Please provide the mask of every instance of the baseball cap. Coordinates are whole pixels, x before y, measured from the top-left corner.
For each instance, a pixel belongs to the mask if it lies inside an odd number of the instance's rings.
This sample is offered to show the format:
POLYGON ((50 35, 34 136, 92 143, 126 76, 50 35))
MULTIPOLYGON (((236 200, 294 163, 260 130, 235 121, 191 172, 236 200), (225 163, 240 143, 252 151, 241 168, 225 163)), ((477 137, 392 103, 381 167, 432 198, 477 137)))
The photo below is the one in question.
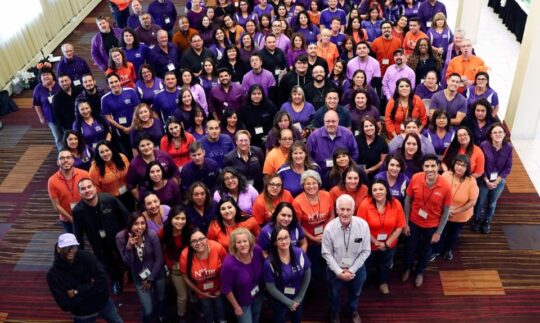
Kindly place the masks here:
POLYGON ((71 246, 79 246, 79 244, 74 234, 69 233, 65 233, 61 235, 60 235, 58 239, 58 246, 59 248, 63 248, 71 246))

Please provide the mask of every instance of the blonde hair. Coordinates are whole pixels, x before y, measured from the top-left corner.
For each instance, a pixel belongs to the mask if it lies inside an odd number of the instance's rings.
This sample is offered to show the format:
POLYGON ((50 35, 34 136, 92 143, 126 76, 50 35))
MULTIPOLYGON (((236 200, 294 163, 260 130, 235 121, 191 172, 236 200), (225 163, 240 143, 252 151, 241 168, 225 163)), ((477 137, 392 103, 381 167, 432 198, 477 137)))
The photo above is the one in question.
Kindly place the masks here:
POLYGON ((246 235, 247 238, 250 245, 250 252, 254 249, 255 239, 253 235, 248 229, 244 228, 236 228, 230 235, 229 251, 232 255, 237 256, 238 251, 236 247, 236 237, 240 235, 246 235))
POLYGON ((435 28, 436 26, 436 22, 439 20, 443 20, 444 22, 444 24, 442 28, 444 29, 447 27, 448 27, 446 16, 441 12, 439 12, 435 14, 432 19, 432 27, 435 28))

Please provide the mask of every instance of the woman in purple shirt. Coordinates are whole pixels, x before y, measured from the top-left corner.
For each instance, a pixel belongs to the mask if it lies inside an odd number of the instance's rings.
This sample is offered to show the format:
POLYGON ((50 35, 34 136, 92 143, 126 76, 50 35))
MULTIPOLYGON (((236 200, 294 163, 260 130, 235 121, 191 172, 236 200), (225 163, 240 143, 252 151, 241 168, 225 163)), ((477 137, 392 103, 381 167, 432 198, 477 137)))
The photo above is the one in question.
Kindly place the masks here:
POLYGON ((481 99, 485 99, 491 104, 492 108, 492 116, 497 118, 497 114, 499 107, 499 103, 498 94, 490 87, 489 82, 489 74, 485 72, 478 72, 475 77, 474 84, 469 87, 464 94, 467 99, 468 104, 470 109, 477 100, 481 99))
POLYGON ((480 145, 485 157, 485 163, 484 174, 478 178, 479 196, 474 211, 472 226, 474 231, 486 234, 490 232, 491 226, 490 226, 497 204, 498 199, 502 193, 506 183, 506 179, 510 172, 512 167, 512 156, 513 146, 506 140, 506 133, 502 124, 497 122, 492 125, 488 131, 488 138, 480 145))
POLYGON ((453 128, 450 123, 450 115, 446 110, 442 109, 436 109, 432 114, 428 127, 424 130, 423 135, 425 137, 432 143, 436 153, 441 160, 445 151, 453 140, 455 134, 455 130, 453 128))
POLYGON ((123 49, 127 61, 131 62, 134 65, 135 71, 139 71, 140 67, 149 60, 150 56, 150 48, 146 45, 144 43, 140 43, 137 33, 133 29, 129 28, 125 28, 122 32, 122 37, 120 40, 119 46, 123 49))
MULTIPOLYGON (((425 77, 423 82, 419 83, 415 90, 415 94, 419 96, 423 100, 431 100, 432 97, 436 92, 440 91, 440 88, 438 80, 438 73, 433 70, 426 72, 425 77)), ((423 103, 429 108, 429 104, 423 103)))
POLYGON ((289 191, 295 197, 304 191, 300 181, 302 173, 308 170, 314 170, 320 174, 320 169, 317 163, 313 162, 308 152, 306 145, 303 141, 295 141, 291 147, 286 161, 284 165, 280 167, 277 173, 281 178, 283 182, 283 188, 289 191))
POLYGON ((296 19, 294 27, 294 31, 302 34, 305 39, 307 44, 312 43, 317 43, 317 37, 320 33, 320 29, 311 22, 308 15, 304 10, 298 14, 298 18, 296 19))
POLYGON ((281 111, 287 112, 291 118, 291 122, 294 127, 302 132, 302 138, 306 138, 309 134, 311 130, 311 126, 315 113, 315 109, 313 105, 305 100, 305 95, 302 87, 296 85, 291 89, 290 100, 284 103, 281 107, 281 111))
POLYGON ((405 137, 402 145, 399 150, 399 154, 404 158, 406 166, 404 172, 407 177, 410 178, 415 174, 422 171, 422 167, 421 164, 423 155, 421 147, 421 140, 418 134, 410 133, 405 136, 405 137))
POLYGON ((144 63, 146 64, 142 64, 138 71, 138 79, 136 83, 136 90, 141 101, 152 106, 154 99, 156 93, 164 89, 164 87, 161 79, 155 76, 155 72, 151 65, 144 63))
POLYGON ((157 196, 162 203, 170 207, 173 207, 181 204, 181 192, 178 183, 167 177, 163 167, 159 162, 154 160, 147 164, 146 179, 146 184, 144 188, 140 188, 140 196, 145 196, 146 193, 151 192, 157 195, 157 196))
POLYGON ((164 275, 164 262, 161 245, 158 237, 155 232, 148 230, 145 218, 141 212, 134 212, 128 218, 126 228, 116 235, 116 244, 124 263, 132 274, 137 294, 142 306, 142 322, 152 322, 154 310, 152 295, 157 299, 158 314, 161 320, 166 320, 165 284, 164 275))
POLYGON ((229 252, 224 261, 221 272, 221 288, 223 293, 231 305, 237 318, 239 323, 254 323, 259 322, 263 299, 262 292, 262 275, 264 260, 263 254, 260 248, 256 245, 254 236, 245 228, 239 228, 231 232, 229 252))
POLYGON ((270 300, 272 305, 273 310, 274 322, 285 322, 288 315, 292 323, 297 323, 301 322, 303 300, 311 279, 311 264, 304 250, 294 246, 291 240, 290 231, 285 227, 278 225, 271 234, 270 245, 270 254, 268 258, 265 262, 263 275, 266 287, 271 296, 270 300))
POLYGON ((168 205, 162 204, 158 196, 153 192, 147 192, 143 195, 143 199, 141 201, 142 209, 142 213, 146 220, 148 230, 158 233, 162 229, 164 224, 169 217, 169 213, 171 209, 168 205))
POLYGON ((266 138, 266 143, 265 145, 267 153, 274 148, 279 146, 279 141, 280 133, 282 129, 289 129, 293 134, 293 140, 295 141, 301 139, 301 134, 299 130, 293 123, 291 116, 285 111, 278 111, 274 117, 273 125, 268 134, 266 138))
POLYGON ((238 5, 237 12, 235 13, 233 17, 236 22, 241 26, 245 28, 247 21, 251 20, 255 21, 259 19, 256 13, 253 13, 249 5, 248 1, 244 0, 239 0, 238 5))
POLYGON ((65 130, 62 140, 62 145, 64 148, 69 150, 74 159, 74 167, 82 169, 88 171, 90 168, 93 156, 92 153, 86 144, 84 138, 80 132, 73 130, 65 130))
POLYGON ((205 92, 206 97, 209 98, 210 96, 210 92, 212 88, 219 85, 217 74, 217 67, 215 62, 213 58, 209 57, 203 61, 203 68, 199 77, 200 83, 203 88, 205 92))
POLYGON ((418 12, 420 5, 420 1, 412 0, 406 0, 403 2, 405 2, 402 6, 402 11, 403 15, 407 17, 409 19, 414 17, 418 17, 418 12))
POLYGON ((385 160, 383 170, 376 175, 374 180, 383 180, 387 182, 390 188, 390 192, 392 196, 396 198, 403 204, 405 197, 406 193, 406 189, 409 183, 410 179, 404 173, 406 165, 404 159, 399 155, 388 155, 385 160))
POLYGON ((98 142, 105 140, 110 141, 112 137, 110 127, 104 118, 98 114, 94 114, 88 101, 79 101, 77 104, 76 120, 73 125, 73 130, 78 131, 84 138, 88 149, 92 152, 92 156, 95 152, 95 148, 98 142))
POLYGON ((426 33, 432 45, 434 50, 440 55, 441 55, 442 61, 445 61, 448 47, 453 41, 453 34, 449 27, 447 23, 446 16, 441 12, 437 12, 433 17, 431 26, 426 33))
POLYGON ((491 125, 497 121, 492 112, 493 109, 489 101, 485 99, 480 99, 474 102, 472 107, 469 111, 467 117, 463 120, 463 125, 467 126, 471 131, 473 135, 474 144, 478 146, 487 139, 487 132, 491 125))
POLYGON ((163 125, 160 119, 156 115, 151 107, 145 103, 140 103, 135 109, 132 122, 130 137, 130 139, 133 151, 133 156, 137 156, 138 152, 135 146, 135 139, 143 133, 148 135, 151 139, 154 144, 154 146, 159 147, 160 141, 164 134, 164 130, 163 125))

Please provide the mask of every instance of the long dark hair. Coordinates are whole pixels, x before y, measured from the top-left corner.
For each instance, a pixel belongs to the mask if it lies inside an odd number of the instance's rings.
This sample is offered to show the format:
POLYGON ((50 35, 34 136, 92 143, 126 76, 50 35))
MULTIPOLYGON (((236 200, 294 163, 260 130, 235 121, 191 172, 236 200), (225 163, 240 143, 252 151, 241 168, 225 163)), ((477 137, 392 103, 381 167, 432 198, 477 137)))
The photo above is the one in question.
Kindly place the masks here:
POLYGON ((359 182, 356 188, 357 191, 363 184, 364 184, 362 180, 362 174, 360 170, 357 166, 353 165, 351 165, 345 169, 341 175, 339 186, 344 191, 346 187, 345 183, 348 173, 353 172, 357 173, 359 178, 359 182))
POLYGON ((195 189, 200 186, 205 192, 206 197, 204 205, 206 210, 207 209, 211 206, 212 198, 210 195, 210 192, 208 188, 204 183, 200 181, 196 181, 191 184, 188 190, 187 197, 187 201, 189 206, 190 204, 194 205, 194 202, 192 197, 195 189))
MULTIPOLYGON (((289 230, 287 228, 280 225, 276 225, 272 231, 270 239, 269 260, 274 272, 274 276, 281 280, 282 273, 281 269, 282 263, 279 257, 278 249, 276 243, 278 234, 283 230, 287 232, 290 236, 289 230)), ((290 264, 291 268, 296 267, 296 260, 294 255, 292 242, 289 246, 290 260, 290 264)))
POLYGON ((170 144, 172 142, 173 138, 173 137, 169 130, 169 125, 173 123, 179 124, 180 126, 180 136, 181 140, 186 140, 185 130, 182 121, 178 118, 174 116, 170 116, 166 121, 165 126, 165 130, 167 138, 168 143, 170 144))
POLYGON ((340 182, 342 177, 342 173, 339 169, 336 162, 337 158, 341 155, 347 155, 349 159, 349 166, 347 167, 354 166, 355 166, 355 163, 348 149, 340 147, 334 150, 333 155, 333 165, 329 173, 328 172, 328 177, 331 183, 338 183, 340 182))
POLYGON ((453 159, 451 164, 449 168, 454 174, 455 172, 455 166, 457 162, 461 162, 465 164, 466 168, 466 170, 464 174, 464 177, 470 177, 471 175, 471 166, 470 159, 467 155, 461 154, 459 154, 453 159))
POLYGON ((124 237, 126 241, 126 243, 129 238, 129 234, 131 233, 131 229, 136 220, 140 218, 141 217, 143 218, 146 224, 146 227, 144 233, 143 231, 143 236, 147 234, 148 230, 148 227, 147 222, 145 217, 141 211, 135 211, 131 213, 130 213, 128 217, 126 222, 126 226, 124 232, 124 237))
MULTIPOLYGON (((292 119, 290 115, 287 111, 281 110, 275 114, 273 121, 273 125, 270 131, 272 135, 276 138, 280 138, 281 130, 279 127, 279 121, 285 116, 287 117, 289 121, 289 126, 285 129, 290 129, 294 136, 295 132, 295 131, 293 127, 293 123, 292 119)), ((276 142, 274 146, 274 147, 278 147, 280 142, 276 142)))
POLYGON ((68 140, 69 135, 74 135, 76 136, 78 140, 78 144, 76 149, 78 154, 82 157, 84 150, 86 146, 86 142, 84 138, 80 132, 75 130, 66 130, 63 135, 62 141, 62 145, 64 149, 69 150, 71 150, 70 149, 67 143, 67 138, 68 140))
POLYGON ((238 189, 239 193, 245 192, 248 188, 248 184, 247 180, 236 168, 228 166, 223 169, 220 174, 217 181, 217 190, 222 197, 223 197, 225 193, 228 193, 228 189, 225 185, 225 183, 224 179, 225 173, 229 173, 238 178, 238 189))
POLYGON ((223 217, 220 210, 221 206, 226 203, 229 202, 232 204, 236 211, 234 220, 236 224, 245 221, 249 217, 246 217, 242 216, 242 212, 240 208, 234 198, 227 196, 224 197, 222 197, 218 204, 216 217, 215 218, 221 230, 225 235, 226 233, 226 228, 223 217))
POLYGON ((101 177, 105 176, 106 167, 106 163, 102 158, 99 153, 99 146, 104 145, 110 149, 112 153, 111 160, 118 170, 124 170, 127 166, 124 162, 120 154, 112 144, 109 140, 101 140, 96 145, 96 151, 94 155, 95 164, 99 171, 101 177))
POLYGON ((140 41, 137 33, 132 28, 128 27, 127 27, 122 30, 121 36, 119 40, 119 47, 124 48, 126 47, 126 45, 124 41, 124 34, 127 32, 132 35, 133 39, 133 48, 136 49, 139 47, 140 43, 140 41))
POLYGON ((408 99, 408 109, 407 114, 405 118, 411 117, 413 108, 413 104, 414 94, 413 88, 409 79, 405 78, 401 78, 396 81, 396 87, 393 96, 394 103, 390 114, 390 118, 394 121, 396 113, 399 105, 399 83, 404 82, 408 84, 411 90, 408 99))
POLYGON ((75 114, 75 122, 76 128, 75 130, 83 132, 81 130, 82 122, 84 122, 84 120, 82 116, 79 111, 79 106, 82 104, 87 104, 90 106, 91 110, 91 116, 106 132, 110 132, 110 128, 108 124, 102 116, 93 109, 92 108, 88 100, 82 100, 81 101, 77 101, 76 105, 75 114))
POLYGON ((419 135, 414 133, 410 133, 405 136, 405 137, 401 146, 399 149, 400 154, 406 159, 406 143, 409 138, 414 138, 417 144, 417 151, 412 158, 415 162, 421 162, 422 157, 423 153, 422 152, 421 139, 419 135))
POLYGON ((189 234, 188 234, 190 226, 188 218, 184 211, 184 208, 180 205, 176 205, 169 213, 168 219, 165 222, 163 226, 163 246, 168 255, 170 259, 178 260, 180 256, 182 250, 185 246, 189 245, 189 234), (184 226, 181 230, 181 234, 180 234, 182 246, 181 247, 182 249, 179 249, 176 244, 175 239, 173 235, 173 230, 172 219, 181 214, 183 214, 186 219, 186 222, 184 226))
POLYGON ((382 179, 375 179, 370 185, 368 192, 368 196, 372 199, 373 204, 376 205, 376 202, 373 196, 372 189, 375 184, 381 184, 385 187, 386 191, 386 203, 384 204, 388 205, 394 198, 391 193, 390 188, 388 182, 382 179))
POLYGON ((437 127, 436 120, 437 118, 443 115, 446 116, 446 117, 448 121, 445 129, 448 133, 451 129, 451 118, 449 113, 444 109, 438 109, 433 112, 430 120, 429 121, 428 127, 432 132, 436 132, 437 131, 437 127))
POLYGON ((274 224, 274 226, 278 225, 277 222, 277 217, 281 210, 285 208, 285 207, 289 208, 292 212, 292 219, 289 228, 293 228, 297 226, 298 222, 297 216, 294 208, 291 203, 287 202, 280 202, 276 207, 273 212, 271 217, 270 222, 274 224))
POLYGON ((150 171, 152 167, 157 165, 160 169, 162 172, 162 180, 167 180, 170 178, 166 178, 167 174, 164 168, 158 160, 153 160, 148 163, 146 167, 145 178, 145 180, 147 184, 147 188, 152 191, 153 191, 154 186, 155 184, 151 179, 150 175, 150 171))
POLYGON ((473 135, 471 131, 467 126, 461 126, 456 129, 455 135, 452 141, 447 149, 446 153, 444 154, 442 162, 449 167, 451 164, 455 156, 457 156, 460 149, 460 145, 458 141, 458 134, 459 130, 464 130, 469 134, 470 141, 468 145, 465 150, 465 154, 469 157, 472 155, 474 147, 474 142, 473 135))

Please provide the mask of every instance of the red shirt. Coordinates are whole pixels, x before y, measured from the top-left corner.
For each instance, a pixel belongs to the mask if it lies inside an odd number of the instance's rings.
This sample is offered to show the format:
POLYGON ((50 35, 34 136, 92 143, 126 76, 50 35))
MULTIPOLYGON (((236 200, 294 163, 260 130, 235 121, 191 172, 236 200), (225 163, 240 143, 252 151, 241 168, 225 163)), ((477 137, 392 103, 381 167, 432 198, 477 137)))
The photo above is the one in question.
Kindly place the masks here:
POLYGON ((439 175, 434 185, 430 188, 427 186, 424 172, 420 172, 412 176, 412 178, 406 191, 406 194, 412 198, 412 204, 409 218, 411 222, 422 228, 431 228, 438 227, 444 207, 450 207, 452 199, 450 185, 439 175))
MULTIPOLYGON (((396 229, 405 227, 405 217, 403 209, 400 202, 395 198, 388 202, 383 213, 379 213, 371 198, 365 198, 359 208, 359 217, 363 218, 368 223, 371 236, 380 241, 386 241, 396 229)), ((395 247, 398 239, 396 239, 388 246, 391 248, 395 247)), ((371 244, 371 249, 376 250, 375 244, 371 244)))
POLYGON ((329 193, 323 190, 319 190, 319 203, 314 205, 310 203, 305 193, 304 192, 295 198, 293 205, 299 221, 303 228, 309 233, 314 236, 322 235, 324 228, 329 221, 333 208, 332 198, 329 193))

